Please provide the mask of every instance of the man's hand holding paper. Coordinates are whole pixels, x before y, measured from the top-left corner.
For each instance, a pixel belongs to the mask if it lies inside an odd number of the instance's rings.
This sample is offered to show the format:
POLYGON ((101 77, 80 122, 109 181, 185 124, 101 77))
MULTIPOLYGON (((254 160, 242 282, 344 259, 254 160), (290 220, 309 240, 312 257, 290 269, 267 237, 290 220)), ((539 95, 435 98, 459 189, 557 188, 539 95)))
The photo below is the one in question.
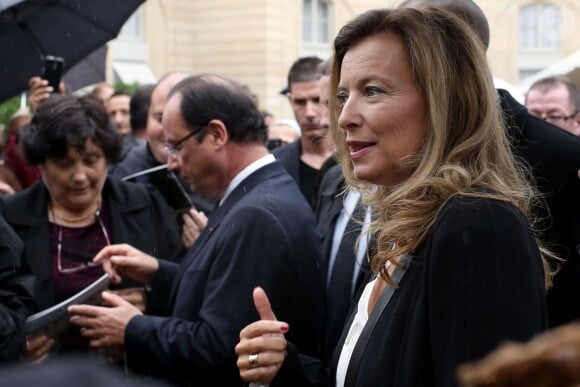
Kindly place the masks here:
POLYGON ((122 298, 110 292, 102 292, 103 306, 81 305, 72 305, 68 310, 71 315, 70 322, 81 327, 81 334, 90 340, 90 345, 95 348, 106 347, 124 347, 125 329, 130 320, 137 315, 142 315, 141 311, 122 298))

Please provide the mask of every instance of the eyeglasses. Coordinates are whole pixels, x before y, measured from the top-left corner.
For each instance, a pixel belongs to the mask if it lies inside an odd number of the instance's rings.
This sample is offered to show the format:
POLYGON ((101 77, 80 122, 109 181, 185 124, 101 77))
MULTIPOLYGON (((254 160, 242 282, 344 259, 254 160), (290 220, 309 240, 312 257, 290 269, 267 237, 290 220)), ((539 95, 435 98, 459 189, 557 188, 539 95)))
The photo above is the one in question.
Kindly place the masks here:
MULTIPOLYGON (((81 263, 76 266, 68 268, 62 268, 62 243, 63 237, 62 226, 58 225, 58 230, 57 257, 57 269, 60 274, 71 274, 79 272, 90 268, 95 267, 100 265, 100 263, 86 262, 88 263, 81 263)), ((107 245, 111 244, 108 233, 106 229, 103 221, 100 215, 100 211, 97 211, 95 215, 99 223, 101 229, 105 238, 107 245)))
POLYGON ((183 143, 193 136, 201 132, 207 125, 205 125, 196 130, 192 131, 183 137, 181 138, 173 144, 172 145, 168 143, 165 144, 165 150, 171 158, 176 159, 177 159, 178 155, 178 153, 181 149, 183 143))
POLYGON ((568 116, 558 115, 553 114, 547 115, 541 114, 543 115, 537 114, 535 115, 553 124, 557 124, 562 122, 566 122, 571 119, 573 119, 577 116, 578 112, 576 112, 568 116))

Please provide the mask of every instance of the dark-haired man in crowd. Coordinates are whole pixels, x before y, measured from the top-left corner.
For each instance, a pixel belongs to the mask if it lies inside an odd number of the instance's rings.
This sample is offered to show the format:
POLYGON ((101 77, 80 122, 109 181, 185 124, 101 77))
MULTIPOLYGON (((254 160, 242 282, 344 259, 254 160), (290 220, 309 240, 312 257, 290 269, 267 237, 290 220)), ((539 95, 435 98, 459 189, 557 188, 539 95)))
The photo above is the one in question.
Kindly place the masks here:
POLYGON ((125 91, 115 91, 105 103, 106 110, 110 120, 113 124, 117 132, 123 137, 131 133, 130 118, 130 106, 131 94, 125 91))
POLYGON ((301 130, 301 137, 294 142, 274 150, 273 154, 280 160, 288 172, 299 186, 300 190, 309 203, 314 207, 317 190, 320 179, 320 169, 323 164, 333 153, 328 126, 320 126, 321 112, 319 93, 319 85, 321 73, 320 68, 322 60, 316 57, 302 57, 295 61, 289 71, 287 78, 287 87, 282 91, 287 96, 295 115, 296 120, 301 130))
POLYGON ((131 132, 130 136, 134 146, 146 142, 147 136, 147 128, 148 112, 152 93, 155 87, 155 84, 146 84, 148 85, 139 86, 132 94, 129 107, 130 111, 130 120, 131 132))

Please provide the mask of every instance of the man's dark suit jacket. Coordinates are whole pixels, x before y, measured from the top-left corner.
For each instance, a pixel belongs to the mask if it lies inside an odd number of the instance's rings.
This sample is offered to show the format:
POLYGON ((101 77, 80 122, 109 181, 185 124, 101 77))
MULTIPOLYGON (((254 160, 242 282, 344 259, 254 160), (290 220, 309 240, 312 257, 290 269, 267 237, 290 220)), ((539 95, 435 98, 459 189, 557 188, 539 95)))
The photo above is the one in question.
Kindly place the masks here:
MULTIPOLYGON (((166 259, 177 260, 181 258, 184 250, 172 213, 160 196, 147 190, 143 185, 123 182, 113 178, 108 178, 103 189, 103 200, 108 205, 111 243, 127 243, 151 255, 157 256, 164 252, 166 259)), ((12 195, 0 197, 0 212, 25 244, 25 253, 36 278, 34 297, 40 310, 53 305, 55 301, 51 272, 50 229, 47 213, 49 194, 42 182, 38 182, 27 189, 12 195)))
POLYGON ((24 319, 30 314, 36 311, 34 305, 32 295, 34 283, 34 279, 27 261, 24 256, 24 245, 1 215, 0 218, 0 362, 19 361, 25 352, 25 339, 22 329, 24 319))
POLYGON ((274 149, 272 153, 282 164, 287 172, 300 188, 300 169, 301 145, 301 140, 299 139, 282 147, 274 149))
MULTIPOLYGON (((372 327, 367 323, 355 348, 347 374, 345 387, 405 386, 410 387, 441 387, 456 386, 455 371, 459 363, 480 358, 505 340, 527 340, 547 327, 547 318, 543 268, 535 239, 524 216, 510 204, 495 200, 457 196, 450 199, 439 212, 436 221, 422 246, 418 250, 388 304, 384 307, 377 306, 370 317, 377 316, 377 323, 372 327)), ((339 354, 345 339, 348 328, 343 333, 330 371, 329 384, 323 365, 305 357, 299 358, 295 346, 290 346, 288 357, 271 386, 332 386, 339 354)))
MULTIPOLYGON (((322 237, 322 248, 324 260, 323 271, 325 278, 325 285, 328 281, 329 263, 336 223, 343 207, 345 197, 344 193, 345 187, 345 182, 341 167, 340 165, 335 165, 327 170, 322 179, 320 186, 316 210, 316 216, 318 229, 322 237)), ((344 326, 342 321, 337 317, 337 321, 332 321, 328 319, 328 310, 326 320, 323 336, 322 347, 322 354, 324 359, 330 359, 344 326)), ((358 288, 362 285, 364 276, 362 271, 360 271, 354 294, 358 294, 358 288)), ((333 294, 326 294, 326 297, 333 297, 333 294)), ((343 316, 345 320, 349 316, 343 316)))
POLYGON ((323 310, 323 281, 320 269, 320 241, 312 212, 295 184, 278 161, 259 169, 246 178, 210 216, 207 225, 180 265, 162 263, 152 285, 152 291, 166 297, 165 312, 170 317, 137 316, 130 321, 125 331, 125 347, 128 361, 132 368, 141 369, 179 384, 229 386, 241 386, 234 348, 238 342, 240 329, 259 319, 253 303, 252 292, 255 286, 262 286, 268 295, 277 318, 289 323, 291 331, 286 335, 298 344, 302 352, 318 355, 318 346, 323 310))
POLYGON ((142 143, 144 144, 139 144, 131 148, 126 157, 118 163, 113 165, 109 174, 115 177, 122 178, 137 172, 161 165, 153 156, 152 152, 150 150, 148 143, 142 143))
MULTIPOLYGON (((300 174, 302 148, 300 139, 299 139, 291 143, 275 149, 272 153, 282 164, 288 173, 295 182, 311 207, 312 209, 316 204, 316 189, 314 192, 313 197, 308 197, 312 193, 302 191, 303 189, 301 181, 302 178, 300 174)), ((319 183, 318 178, 316 183, 319 183)))
POLYGON ((315 211, 318 229, 323 239, 323 253, 325 266, 323 268, 325 275, 328 270, 328 259, 332 246, 332 239, 337 219, 343 207, 344 199, 343 192, 345 188, 345 182, 340 165, 335 165, 326 172, 323 177, 319 188, 318 199, 318 204, 315 211))
POLYGON ((536 227, 542 231, 547 244, 565 261, 560 272, 556 275, 553 288, 548 291, 549 326, 555 326, 572 321, 580 317, 580 256, 578 250, 580 246, 580 180, 578 174, 580 167, 580 138, 543 120, 533 116, 504 90, 498 90, 508 130, 516 154, 530 166, 538 189, 544 196, 550 213, 541 212, 545 219, 536 227))

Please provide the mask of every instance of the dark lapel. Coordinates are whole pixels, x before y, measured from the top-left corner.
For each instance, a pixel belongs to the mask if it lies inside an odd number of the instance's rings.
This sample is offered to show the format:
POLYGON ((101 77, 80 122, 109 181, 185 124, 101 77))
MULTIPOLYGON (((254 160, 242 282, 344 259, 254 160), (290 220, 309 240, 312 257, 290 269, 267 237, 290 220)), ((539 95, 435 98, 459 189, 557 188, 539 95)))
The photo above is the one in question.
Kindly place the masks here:
POLYGON ((328 264, 328 258, 330 254, 336 221, 343 207, 344 197, 342 193, 345 183, 340 166, 336 165, 327 171, 321 186, 319 196, 319 205, 317 209, 317 223, 318 229, 322 237, 323 254, 325 267, 324 268, 325 278, 328 264))
MULTIPOLYGON (((388 285, 383 291, 378 300, 361 333, 353 351, 348 366, 344 386, 346 387, 355 385, 362 358, 368 344, 378 321, 384 312, 396 289, 388 285)), ((404 255, 401 260, 401 265, 396 268, 393 273, 392 278, 397 284, 401 285, 403 277, 411 261, 410 255, 404 255)), ((334 359, 337 365, 341 349, 343 345, 357 310, 357 308, 352 308, 351 313, 351 317, 344 329, 335 351, 334 359)))
POLYGON ((206 226, 192 247, 191 247, 180 265, 174 281, 170 296, 170 304, 172 309, 174 304, 175 296, 182 278, 185 272, 196 257, 200 254, 210 238, 216 233, 222 221, 227 215, 230 210, 246 195, 264 182, 275 177, 285 173, 284 169, 280 163, 276 161, 257 170, 240 183, 231 193, 222 205, 216 208, 210 215, 206 226))
POLYGON ((277 149, 272 152, 277 159, 279 159, 282 164, 290 176, 291 176, 298 186, 300 186, 300 167, 301 145, 301 140, 299 139, 291 143, 277 149))

